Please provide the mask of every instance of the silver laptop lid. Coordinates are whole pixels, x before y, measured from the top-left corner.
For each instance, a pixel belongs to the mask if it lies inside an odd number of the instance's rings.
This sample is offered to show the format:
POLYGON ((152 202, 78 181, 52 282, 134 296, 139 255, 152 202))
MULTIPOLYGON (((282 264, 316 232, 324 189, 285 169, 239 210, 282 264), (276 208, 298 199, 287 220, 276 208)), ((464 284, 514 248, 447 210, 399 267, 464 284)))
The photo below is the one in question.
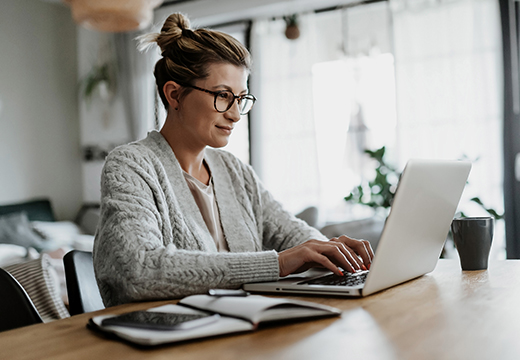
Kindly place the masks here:
POLYGON ((408 162, 402 174, 394 200, 376 251, 375 257, 362 292, 365 296, 430 272, 434 269, 441 252, 471 168, 471 163, 466 161, 414 160, 408 162))

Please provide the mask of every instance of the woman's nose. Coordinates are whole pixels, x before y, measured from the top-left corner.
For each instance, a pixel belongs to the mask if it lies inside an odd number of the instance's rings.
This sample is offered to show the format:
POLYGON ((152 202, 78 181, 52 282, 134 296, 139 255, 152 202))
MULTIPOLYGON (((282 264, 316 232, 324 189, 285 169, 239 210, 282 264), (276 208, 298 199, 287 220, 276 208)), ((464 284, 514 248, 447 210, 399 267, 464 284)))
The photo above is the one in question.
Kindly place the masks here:
POLYGON ((236 98, 229 110, 225 112, 227 118, 234 122, 238 122, 240 120, 241 116, 240 114, 238 100, 237 102, 236 98))

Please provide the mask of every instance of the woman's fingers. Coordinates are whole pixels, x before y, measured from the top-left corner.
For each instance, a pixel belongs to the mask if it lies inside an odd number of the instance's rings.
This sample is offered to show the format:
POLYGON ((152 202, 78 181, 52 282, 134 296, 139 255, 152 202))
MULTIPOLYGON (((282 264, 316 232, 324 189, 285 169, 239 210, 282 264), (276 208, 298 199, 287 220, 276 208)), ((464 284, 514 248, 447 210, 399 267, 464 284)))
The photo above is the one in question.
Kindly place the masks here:
POLYGON ((320 249, 322 254, 324 255, 337 266, 339 266, 345 270, 349 272, 355 272, 361 268, 357 262, 357 259, 354 258, 342 243, 338 242, 331 241, 327 242, 322 242, 320 241, 315 244, 320 249))
POLYGON ((365 240, 358 240, 350 238, 346 236, 341 236, 338 238, 334 238, 329 241, 325 241, 311 240, 292 248, 279 253, 279 258, 280 276, 286 276, 292 273, 303 271, 314 266, 322 266, 338 275, 343 275, 339 267, 347 271, 352 272, 369 269, 373 258, 374 254, 369 242, 365 240))
POLYGON ((359 240, 348 237, 344 235, 337 238, 337 241, 341 242, 346 245, 349 249, 354 251, 354 253, 360 256, 363 261, 363 263, 368 270, 369 268, 374 256, 374 254, 369 241, 365 240, 359 240))
POLYGON ((310 267, 309 265, 320 265, 328 269, 338 275, 343 275, 338 266, 349 272, 354 272, 360 269, 359 259, 348 250, 343 243, 335 241, 330 241, 326 242, 315 240, 310 240, 305 243, 279 253, 280 276, 285 276, 295 272, 301 271, 310 267))
POLYGON ((343 272, 326 256, 319 254, 317 254, 315 262, 319 264, 336 274, 336 275, 343 276, 343 272))
POLYGON ((355 251, 347 246, 336 238, 334 238, 329 241, 329 243, 336 243, 343 253, 347 258, 349 262, 352 266, 354 271, 365 270, 367 269, 364 267, 362 262, 358 257, 355 251))

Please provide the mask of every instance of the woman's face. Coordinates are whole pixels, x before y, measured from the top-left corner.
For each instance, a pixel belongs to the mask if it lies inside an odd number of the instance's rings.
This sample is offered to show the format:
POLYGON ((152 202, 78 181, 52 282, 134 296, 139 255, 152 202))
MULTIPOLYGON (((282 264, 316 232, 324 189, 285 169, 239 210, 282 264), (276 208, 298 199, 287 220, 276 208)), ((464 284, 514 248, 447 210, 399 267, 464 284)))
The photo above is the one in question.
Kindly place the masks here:
MULTIPOLYGON (((210 146, 215 148, 219 148, 228 144, 230 136, 235 125, 240 119, 239 109, 236 100, 228 111, 220 113, 214 108, 214 95, 200 90, 192 89, 180 102, 178 112, 180 124, 182 126, 186 136, 186 144, 191 147, 201 147, 210 146)), ((211 64, 209 67, 209 76, 204 79, 197 80, 193 85, 210 91, 229 90, 236 95, 246 94, 248 73, 245 68, 229 64, 211 64)))

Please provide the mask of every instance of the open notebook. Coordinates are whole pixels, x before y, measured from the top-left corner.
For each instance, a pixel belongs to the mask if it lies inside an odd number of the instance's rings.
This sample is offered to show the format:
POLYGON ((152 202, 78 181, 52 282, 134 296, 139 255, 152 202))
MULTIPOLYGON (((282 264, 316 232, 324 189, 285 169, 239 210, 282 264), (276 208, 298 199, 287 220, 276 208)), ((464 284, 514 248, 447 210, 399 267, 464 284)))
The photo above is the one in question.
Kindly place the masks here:
POLYGON ((183 323, 175 329, 163 329, 154 325, 155 321, 153 317, 148 321, 147 328, 131 326, 114 325, 115 315, 105 315, 92 318, 88 323, 91 329, 115 335, 120 338, 139 345, 155 345, 241 332, 254 331, 260 324, 300 319, 307 319, 323 317, 338 316, 341 312, 335 308, 310 302, 292 300, 281 298, 270 298, 256 295, 244 296, 225 296, 193 295, 183 299, 176 305, 171 304, 146 310, 158 317, 162 314, 172 314, 186 318, 190 317, 194 319, 183 323))

